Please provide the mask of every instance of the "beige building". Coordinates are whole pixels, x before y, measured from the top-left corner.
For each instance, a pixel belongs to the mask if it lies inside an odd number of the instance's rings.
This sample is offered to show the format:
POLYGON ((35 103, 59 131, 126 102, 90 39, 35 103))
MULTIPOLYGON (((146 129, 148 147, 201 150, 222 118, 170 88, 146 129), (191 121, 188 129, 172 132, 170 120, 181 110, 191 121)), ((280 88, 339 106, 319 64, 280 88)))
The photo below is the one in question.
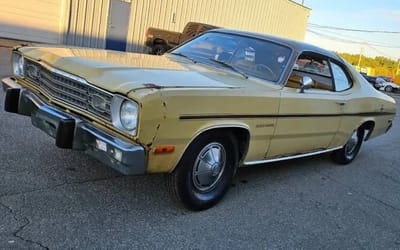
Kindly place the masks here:
POLYGON ((11 38, 46 43, 63 44, 99 48, 109 48, 114 49, 115 41, 119 41, 119 46, 129 51, 145 51, 144 43, 147 27, 156 27, 180 32, 188 21, 204 22, 223 27, 272 34, 303 41, 310 9, 290 0, 22 0, 17 1, 0 0, 2 8, 0 18, 0 37, 11 38))

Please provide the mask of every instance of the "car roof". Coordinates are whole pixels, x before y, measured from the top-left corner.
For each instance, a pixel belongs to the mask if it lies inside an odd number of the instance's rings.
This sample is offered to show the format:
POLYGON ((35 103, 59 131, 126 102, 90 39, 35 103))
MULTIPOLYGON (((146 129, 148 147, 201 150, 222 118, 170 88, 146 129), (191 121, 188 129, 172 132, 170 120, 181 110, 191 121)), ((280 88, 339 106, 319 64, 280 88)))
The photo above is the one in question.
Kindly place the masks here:
POLYGON ((343 59, 331 51, 326 50, 316 46, 306 43, 289 39, 276 36, 258 33, 229 29, 214 29, 207 32, 219 32, 223 33, 234 34, 251 37, 264 40, 267 40, 285 45, 295 50, 296 52, 300 53, 309 51, 324 55, 343 63, 344 61, 343 59))

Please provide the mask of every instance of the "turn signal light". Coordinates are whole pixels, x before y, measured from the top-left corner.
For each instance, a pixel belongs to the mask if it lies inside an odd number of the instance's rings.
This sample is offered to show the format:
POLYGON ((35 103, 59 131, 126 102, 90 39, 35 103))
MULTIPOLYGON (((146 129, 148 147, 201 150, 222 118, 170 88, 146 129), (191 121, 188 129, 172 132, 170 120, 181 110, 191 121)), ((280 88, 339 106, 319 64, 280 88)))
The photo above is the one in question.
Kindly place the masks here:
POLYGON ((153 152, 155 153, 153 154, 171 153, 174 152, 175 148, 175 146, 169 145, 164 145, 162 146, 157 146, 155 147, 153 152))

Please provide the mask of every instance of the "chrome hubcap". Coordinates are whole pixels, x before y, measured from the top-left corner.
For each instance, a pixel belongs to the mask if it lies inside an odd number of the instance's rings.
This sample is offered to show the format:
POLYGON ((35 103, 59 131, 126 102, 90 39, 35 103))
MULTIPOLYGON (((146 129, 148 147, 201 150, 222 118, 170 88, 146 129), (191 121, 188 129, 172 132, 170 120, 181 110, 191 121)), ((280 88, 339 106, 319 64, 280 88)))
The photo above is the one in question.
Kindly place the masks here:
POLYGON ((347 156, 351 156, 355 151, 359 140, 357 133, 357 131, 355 131, 352 135, 350 139, 348 141, 345 147, 345 152, 347 156))
POLYGON ((192 177, 194 185, 198 190, 203 192, 213 189, 218 182, 221 178, 225 168, 226 162, 226 153, 224 147, 219 143, 214 142, 205 146, 201 151, 197 157, 194 164, 192 172, 192 177))

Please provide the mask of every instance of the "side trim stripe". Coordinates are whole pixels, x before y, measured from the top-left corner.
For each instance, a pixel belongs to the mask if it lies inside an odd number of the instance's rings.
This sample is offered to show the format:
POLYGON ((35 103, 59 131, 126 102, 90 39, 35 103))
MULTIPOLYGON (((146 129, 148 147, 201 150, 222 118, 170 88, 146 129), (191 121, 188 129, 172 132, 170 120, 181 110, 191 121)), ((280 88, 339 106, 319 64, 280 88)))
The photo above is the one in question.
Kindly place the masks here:
POLYGON ((335 148, 329 149, 312 152, 303 154, 299 154, 290 156, 286 156, 282 157, 267 159, 254 161, 244 162, 243 166, 248 166, 262 164, 275 162, 280 161, 295 159, 304 157, 316 155, 330 152, 334 151, 341 148, 342 147, 337 147, 335 148))
POLYGON ((207 119, 235 119, 258 118, 290 118, 313 117, 334 117, 365 116, 365 117, 372 116, 378 116, 395 115, 395 113, 389 112, 366 112, 364 113, 358 113, 336 114, 284 114, 280 115, 264 114, 244 114, 240 115, 224 114, 199 115, 182 115, 178 118, 181 120, 186 120, 207 119))

